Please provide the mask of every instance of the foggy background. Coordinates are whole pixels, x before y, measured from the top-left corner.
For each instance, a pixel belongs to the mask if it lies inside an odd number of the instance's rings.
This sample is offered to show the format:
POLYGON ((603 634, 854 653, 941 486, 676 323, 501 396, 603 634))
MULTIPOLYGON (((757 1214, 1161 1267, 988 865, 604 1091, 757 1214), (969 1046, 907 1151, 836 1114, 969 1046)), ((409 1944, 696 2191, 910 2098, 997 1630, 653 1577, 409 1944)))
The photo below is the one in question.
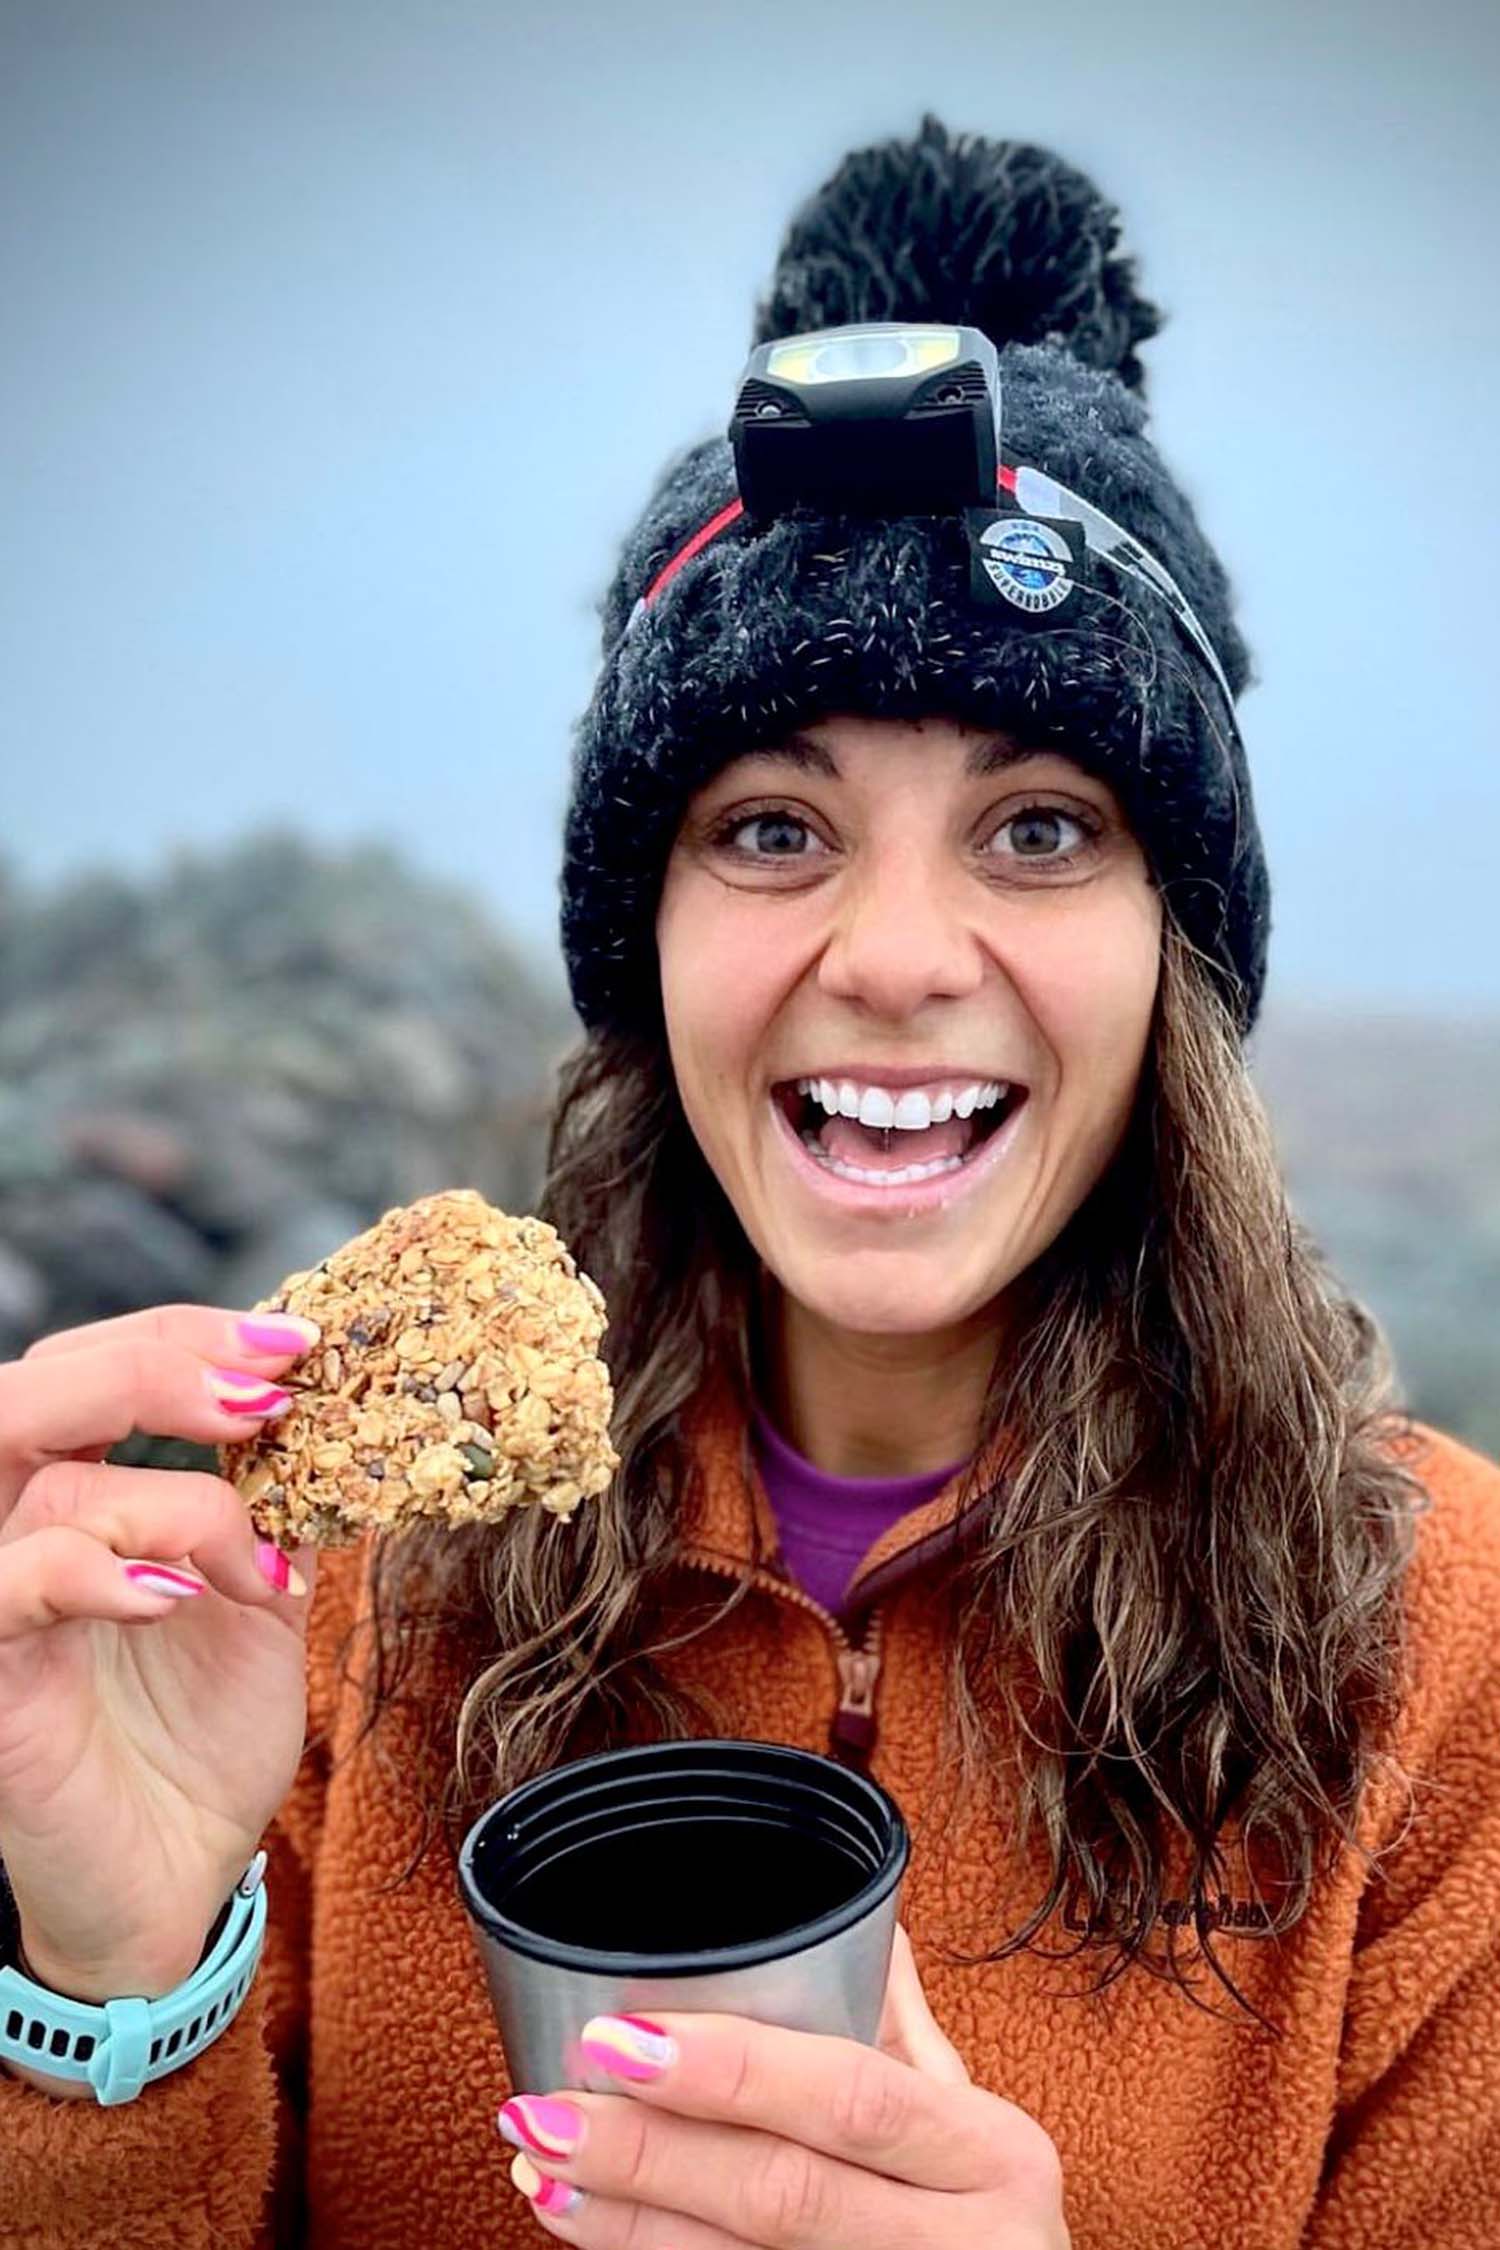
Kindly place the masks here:
POLYGON ((1490 671, 1496 580, 1500 11, 1467 4, 1263 5, 1234 15, 1185 5, 806 4, 579 6, 0 3, 0 1339, 171 1292, 270 1287, 289 1248, 480 1164, 504 1126, 498 1193, 524 1194, 549 1067, 569 1028, 557 954, 555 882, 570 737, 597 660, 595 609, 620 540, 668 454, 723 423, 782 227, 848 148, 939 115, 953 128, 1044 141, 1095 176, 1168 323, 1144 351, 1155 437, 1230 570, 1260 679, 1241 705, 1276 896, 1267 1022, 1255 1051, 1299 1205, 1395 1334, 1416 1403, 1500 1451, 1500 770, 1490 671))

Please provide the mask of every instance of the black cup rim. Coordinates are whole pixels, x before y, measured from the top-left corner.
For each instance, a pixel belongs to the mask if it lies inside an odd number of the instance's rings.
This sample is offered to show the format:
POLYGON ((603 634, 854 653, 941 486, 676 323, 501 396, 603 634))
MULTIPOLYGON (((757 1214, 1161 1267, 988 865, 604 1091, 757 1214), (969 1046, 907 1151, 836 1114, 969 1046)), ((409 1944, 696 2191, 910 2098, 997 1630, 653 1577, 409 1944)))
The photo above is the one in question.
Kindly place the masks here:
POLYGON ((466 1911, 482 1930, 513 1952, 548 1965, 590 1975, 659 1978, 713 1976, 795 1956, 838 1936, 877 1909, 899 1884, 909 1861, 910 1841, 905 1821, 893 1798, 869 1776, 823 1756, 789 1745, 742 1738, 698 1738, 598 1752, 533 1777, 487 1808, 471 1826, 461 1848, 458 1869, 459 1888, 466 1911), (890 1825, 889 1842, 880 1866, 850 1899, 786 1933, 734 1945, 669 1954, 595 1949, 546 1937, 511 1919, 480 1896, 472 1864, 485 1828, 555 1782, 562 1772, 582 1775, 635 1758, 689 1760, 748 1752, 774 1753, 778 1759, 824 1772, 831 1767, 873 1814, 890 1825))

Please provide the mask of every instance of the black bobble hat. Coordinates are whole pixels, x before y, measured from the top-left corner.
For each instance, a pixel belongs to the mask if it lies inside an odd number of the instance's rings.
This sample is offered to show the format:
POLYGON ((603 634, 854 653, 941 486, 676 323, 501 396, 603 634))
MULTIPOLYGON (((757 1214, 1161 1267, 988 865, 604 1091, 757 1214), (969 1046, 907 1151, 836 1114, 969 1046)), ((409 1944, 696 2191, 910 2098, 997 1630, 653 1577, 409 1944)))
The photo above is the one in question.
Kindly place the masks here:
MULTIPOLYGON (((689 798, 730 760, 827 716, 947 717, 1061 752, 1111 784, 1142 843, 1169 912, 1208 960, 1243 1031, 1255 1021, 1265 977, 1270 892, 1242 746, 1218 685, 1161 600, 1098 569, 1068 606, 1069 623, 1043 629, 973 603, 964 523, 935 515, 882 521, 786 516, 755 537, 719 537, 681 567, 627 634, 631 611, 666 563, 736 495, 733 453, 723 437, 695 445, 670 464, 626 545, 603 607, 603 669, 577 733, 562 875, 562 942, 575 1006, 586 1027, 642 1032, 661 1024, 654 922, 666 858, 689 798)), ((1222 568, 1145 432, 1144 373, 1135 349, 1161 325, 1118 244, 1119 216, 1086 176, 1041 147, 951 134, 929 115, 914 138, 852 152, 791 223, 753 341, 865 320, 962 323, 982 329, 999 350, 1005 451, 1101 508, 1166 567, 1202 623, 1236 698, 1251 670, 1222 568)), ((725 370, 725 423, 738 367, 725 370)))

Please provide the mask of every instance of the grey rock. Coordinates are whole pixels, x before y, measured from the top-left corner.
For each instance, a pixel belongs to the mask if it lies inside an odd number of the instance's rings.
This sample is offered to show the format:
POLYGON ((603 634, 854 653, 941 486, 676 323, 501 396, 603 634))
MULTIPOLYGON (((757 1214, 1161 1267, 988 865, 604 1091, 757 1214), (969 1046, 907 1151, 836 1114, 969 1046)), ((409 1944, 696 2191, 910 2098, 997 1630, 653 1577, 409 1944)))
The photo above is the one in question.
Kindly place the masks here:
POLYGON ((129 1183, 99 1179, 78 1179, 5 1211, 6 1247, 48 1278, 47 1327, 56 1328, 108 1317, 162 1302, 201 1299, 210 1291, 215 1262, 212 1250, 191 1227, 129 1183))
POLYGON ((13 1248, 0 1243, 0 1359, 16 1356, 35 1334, 48 1302, 47 1286, 40 1270, 13 1248))

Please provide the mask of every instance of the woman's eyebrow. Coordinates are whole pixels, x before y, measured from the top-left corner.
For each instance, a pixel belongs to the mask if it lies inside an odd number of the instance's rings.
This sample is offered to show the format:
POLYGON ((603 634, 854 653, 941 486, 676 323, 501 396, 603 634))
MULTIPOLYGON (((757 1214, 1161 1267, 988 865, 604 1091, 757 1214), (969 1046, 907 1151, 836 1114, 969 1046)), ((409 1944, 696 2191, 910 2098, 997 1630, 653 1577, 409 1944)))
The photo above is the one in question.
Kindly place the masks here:
POLYGON ((803 771, 810 771, 828 779, 838 779, 840 769, 831 752, 807 736, 794 732, 775 743, 767 745, 748 754, 753 758, 786 762, 803 771))

